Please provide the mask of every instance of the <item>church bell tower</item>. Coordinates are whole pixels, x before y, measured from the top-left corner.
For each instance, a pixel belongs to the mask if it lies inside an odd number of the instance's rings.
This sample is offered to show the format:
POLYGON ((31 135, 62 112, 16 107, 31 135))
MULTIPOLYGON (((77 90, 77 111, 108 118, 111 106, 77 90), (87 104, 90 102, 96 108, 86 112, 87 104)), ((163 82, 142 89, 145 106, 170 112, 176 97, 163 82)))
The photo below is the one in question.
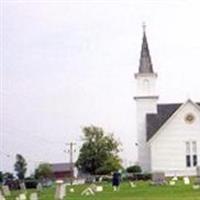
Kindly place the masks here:
POLYGON ((154 72, 148 45, 145 28, 145 25, 143 25, 143 36, 141 52, 138 72, 135 74, 135 78, 137 86, 137 92, 135 97, 134 97, 136 104, 136 117, 137 135, 138 157, 138 163, 141 167, 143 171, 148 172, 152 171, 151 170, 150 153, 150 149, 147 143, 146 126, 146 115, 149 113, 157 113, 157 107, 158 95, 156 95, 156 86, 157 74, 154 72))

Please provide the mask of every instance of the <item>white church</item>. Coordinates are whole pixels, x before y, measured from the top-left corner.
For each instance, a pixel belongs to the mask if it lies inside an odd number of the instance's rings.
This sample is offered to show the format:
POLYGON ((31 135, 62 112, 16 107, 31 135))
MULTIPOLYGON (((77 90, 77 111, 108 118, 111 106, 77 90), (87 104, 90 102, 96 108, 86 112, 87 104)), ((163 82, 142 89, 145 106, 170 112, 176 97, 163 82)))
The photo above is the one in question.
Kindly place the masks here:
POLYGON ((200 103, 193 102, 191 99, 182 104, 178 103, 162 104, 158 103, 159 96, 156 92, 156 83, 158 75, 154 72, 149 51, 145 30, 144 29, 140 60, 138 72, 135 74, 135 78, 137 85, 137 92, 135 97, 137 117, 137 134, 138 156, 138 163, 144 172, 151 172, 160 171, 164 172, 166 176, 173 176, 196 175, 196 167, 200 165, 200 103))

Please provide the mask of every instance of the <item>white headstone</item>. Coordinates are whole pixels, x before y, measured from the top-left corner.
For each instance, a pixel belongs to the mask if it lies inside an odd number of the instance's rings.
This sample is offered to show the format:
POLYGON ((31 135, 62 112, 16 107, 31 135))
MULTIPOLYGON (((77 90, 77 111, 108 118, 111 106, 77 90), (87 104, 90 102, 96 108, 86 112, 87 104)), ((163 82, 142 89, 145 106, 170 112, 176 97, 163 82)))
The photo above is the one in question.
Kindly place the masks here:
POLYGON ((89 187, 87 188, 86 189, 82 191, 81 195, 87 195, 85 196, 94 195, 95 194, 93 190, 89 187))
POLYGON ((2 189, 4 196, 10 196, 11 195, 9 187, 7 185, 3 185, 2 188, 2 189))
POLYGON ((26 200, 26 194, 23 193, 19 195, 19 200, 26 200))
POLYGON ((58 200, 63 200, 64 196, 65 198, 66 193, 65 189, 65 185, 64 185, 62 180, 57 180, 56 182, 56 186, 55 199, 58 200))
POLYGON ((40 183, 38 183, 36 188, 37 190, 38 191, 42 191, 42 184, 40 183))
POLYGON ((0 190, 0 200, 5 200, 5 198, 1 192, 0 190))
POLYGON ((33 200, 38 200, 38 196, 37 193, 31 193, 30 196, 30 198, 28 199, 33 200))
POLYGON ((70 188, 69 190, 72 194, 74 192, 74 188, 70 188))
POLYGON ((21 183, 20 184, 20 189, 24 191, 26 190, 26 187, 24 182, 23 182, 21 183))
POLYGON ((190 179, 188 177, 184 177, 183 180, 185 185, 189 185, 190 183, 190 179))
POLYGON ((193 185, 193 189, 195 190, 200 189, 200 185, 193 185))
POLYGON ((177 181, 178 179, 177 175, 176 177, 175 175, 172 179, 172 181, 177 181))
POLYGON ((132 181, 129 182, 131 187, 134 188, 137 186, 133 183, 135 182, 130 182, 132 181))
POLYGON ((176 182, 171 180, 169 183, 172 187, 173 186, 177 183, 176 182))
POLYGON ((103 191, 103 187, 101 186, 96 186, 95 192, 102 192, 103 191))

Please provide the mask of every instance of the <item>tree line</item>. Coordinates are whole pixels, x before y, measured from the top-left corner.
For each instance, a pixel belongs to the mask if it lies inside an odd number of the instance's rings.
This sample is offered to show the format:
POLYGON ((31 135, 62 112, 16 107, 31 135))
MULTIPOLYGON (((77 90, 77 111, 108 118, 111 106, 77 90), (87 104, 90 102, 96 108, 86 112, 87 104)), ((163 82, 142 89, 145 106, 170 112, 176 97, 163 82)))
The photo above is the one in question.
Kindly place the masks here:
MULTIPOLYGON (((83 134, 82 139, 83 143, 80 149, 78 158, 75 165, 80 172, 87 174, 96 175, 100 175, 109 174, 114 171, 122 169, 122 161, 119 156, 120 148, 121 145, 119 141, 115 139, 113 134, 107 133, 100 127, 95 126, 91 125, 92 126, 87 126, 82 129, 83 134)), ((27 163, 25 159, 21 154, 16 154, 16 161, 14 165, 14 169, 19 180, 24 180, 27 169, 27 163)), ((51 178, 53 175, 50 163, 41 163, 35 170, 34 174, 32 176, 37 179, 44 178, 51 178)), ((6 176, 11 178, 13 175, 8 173, 3 175, 4 174, 0 173, 1 178, 6 176)))

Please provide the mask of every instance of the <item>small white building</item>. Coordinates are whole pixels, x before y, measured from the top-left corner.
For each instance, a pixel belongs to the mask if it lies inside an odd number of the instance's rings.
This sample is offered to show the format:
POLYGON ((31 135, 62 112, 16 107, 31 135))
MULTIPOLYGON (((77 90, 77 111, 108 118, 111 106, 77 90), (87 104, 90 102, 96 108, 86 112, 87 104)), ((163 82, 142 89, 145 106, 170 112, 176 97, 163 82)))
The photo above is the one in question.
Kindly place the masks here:
POLYGON ((157 74, 154 72, 149 51, 145 30, 144 29, 140 61, 138 73, 135 74, 135 78, 137 83, 137 94, 134 98, 136 103, 137 113, 137 135, 138 139, 137 143, 138 147, 138 162, 142 169, 147 172, 164 171, 166 176, 195 175, 196 173, 196 166, 200 164, 200 103, 193 102, 192 100, 188 100, 184 103, 179 103, 163 104, 158 103, 159 96, 156 92, 156 86, 157 74))

